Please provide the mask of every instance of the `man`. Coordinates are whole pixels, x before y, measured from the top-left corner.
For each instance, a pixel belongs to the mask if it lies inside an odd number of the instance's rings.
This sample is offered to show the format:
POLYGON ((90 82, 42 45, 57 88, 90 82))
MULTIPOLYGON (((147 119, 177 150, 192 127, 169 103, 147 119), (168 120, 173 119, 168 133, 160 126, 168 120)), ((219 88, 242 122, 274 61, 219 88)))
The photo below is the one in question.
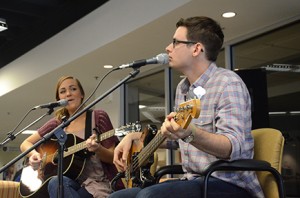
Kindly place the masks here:
MULTIPOLYGON (((234 72, 217 67, 215 63, 218 54, 222 46, 224 36, 221 28, 218 23, 207 17, 190 17, 192 18, 182 19, 177 22, 177 28, 173 37, 173 42, 165 49, 169 55, 169 66, 183 73, 186 77, 177 86, 175 102, 176 106, 188 99, 194 89, 203 89, 207 92, 201 98, 201 110, 199 119, 194 119, 186 130, 182 129, 173 119, 175 113, 169 114, 165 120, 161 128, 161 133, 166 137, 170 139, 179 141, 183 169, 186 173, 184 177, 180 180, 161 183, 143 189, 135 188, 122 190, 112 194, 110 197, 202 197, 203 179, 200 174, 207 165, 219 159, 231 160, 247 158, 253 158, 253 139, 251 135, 251 107, 249 94, 246 87, 242 81, 234 72)), ((264 197, 263 193, 256 176, 254 172, 218 172, 212 175, 215 177, 209 180, 209 197, 264 197)), ((122 142, 116 147, 114 154, 114 163, 120 170, 124 170, 129 149, 131 145, 131 140, 140 138, 140 134, 132 133, 124 138, 122 142)))

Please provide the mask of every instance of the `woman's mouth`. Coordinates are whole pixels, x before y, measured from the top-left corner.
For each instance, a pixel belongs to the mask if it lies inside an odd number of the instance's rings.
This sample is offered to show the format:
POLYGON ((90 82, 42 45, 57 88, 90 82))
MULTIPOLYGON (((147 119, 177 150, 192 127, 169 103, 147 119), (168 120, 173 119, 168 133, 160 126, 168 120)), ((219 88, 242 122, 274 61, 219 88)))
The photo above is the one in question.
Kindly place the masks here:
POLYGON ((70 102, 74 101, 74 99, 68 99, 68 102, 70 102))

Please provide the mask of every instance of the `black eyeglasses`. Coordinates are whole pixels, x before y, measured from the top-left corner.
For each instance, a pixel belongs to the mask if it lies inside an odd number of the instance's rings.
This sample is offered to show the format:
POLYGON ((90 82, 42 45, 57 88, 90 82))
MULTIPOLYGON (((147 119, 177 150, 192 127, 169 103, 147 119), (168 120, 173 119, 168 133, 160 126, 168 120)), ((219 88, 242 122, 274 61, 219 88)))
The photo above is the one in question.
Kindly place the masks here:
POLYGON ((191 41, 183 41, 175 39, 173 39, 172 44, 173 44, 173 48, 175 48, 177 44, 181 43, 189 45, 187 44, 195 44, 199 42, 191 41))

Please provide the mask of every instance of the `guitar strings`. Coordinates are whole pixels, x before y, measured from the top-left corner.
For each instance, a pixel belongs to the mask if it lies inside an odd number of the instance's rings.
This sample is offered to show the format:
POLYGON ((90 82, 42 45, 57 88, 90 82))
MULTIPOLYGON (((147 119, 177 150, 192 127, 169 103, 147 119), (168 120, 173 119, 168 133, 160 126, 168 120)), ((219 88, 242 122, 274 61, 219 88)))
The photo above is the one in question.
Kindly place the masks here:
MULTIPOLYGON (((137 157, 133 159, 132 168, 133 171, 136 171, 150 156, 157 148, 166 138, 160 133, 158 133, 151 142, 147 145, 141 151, 137 156, 137 157)), ((180 112, 188 110, 188 111, 195 105, 190 105, 188 108, 179 106, 179 109, 176 110, 176 115, 174 116, 175 120, 179 118, 180 121, 182 119, 178 116, 180 113, 180 112)))
MULTIPOLYGON (((130 170, 131 168, 134 173, 139 167, 141 167, 145 161, 149 158, 151 154, 155 152, 155 151, 159 146, 166 138, 159 132, 148 145, 145 146, 140 152, 132 161, 133 161, 131 165, 127 166, 125 173, 125 180, 128 182, 125 184, 129 185, 128 183, 131 176, 130 177, 131 172, 130 170)), ((188 101, 183 104, 179 105, 179 109, 176 109, 175 122, 177 123, 183 127, 188 125, 189 123, 189 119, 185 116, 180 116, 181 113, 187 111, 196 114, 191 116, 193 118, 197 118, 200 114, 200 109, 193 110, 195 109, 193 108, 201 105, 197 105, 197 101, 199 100, 200 103, 200 99, 191 99, 193 100, 188 101), (181 123, 179 122, 183 120, 186 122, 181 123), (184 104, 188 103, 187 105, 184 104), (184 124, 186 125, 181 125, 184 124)))
MULTIPOLYGON (((68 151, 64 151, 64 153, 63 157, 66 157, 75 153, 85 148, 86 147, 85 145, 85 141, 82 142, 78 144, 76 144, 72 146, 68 147, 68 151)), ((101 141, 113 136, 115 132, 114 128, 113 130, 108 131, 100 135, 100 137, 101 141)), ((49 154, 46 155, 46 158, 52 157, 56 155, 56 152, 49 154)), ((74 136, 73 133, 72 135, 74 136)))
MULTIPOLYGON (((133 171, 136 171, 150 156, 157 148, 166 138, 159 132, 149 144, 144 147, 141 151, 137 156, 137 157, 133 159, 132 167, 133 171)), ((174 116, 176 117, 178 114, 178 113, 174 116)))
POLYGON ((166 138, 160 133, 158 133, 150 143, 143 149, 141 151, 136 158, 133 159, 132 167, 133 171, 136 171, 139 167, 140 166, 149 158, 149 154, 150 155, 156 150, 157 146, 159 146, 166 138))

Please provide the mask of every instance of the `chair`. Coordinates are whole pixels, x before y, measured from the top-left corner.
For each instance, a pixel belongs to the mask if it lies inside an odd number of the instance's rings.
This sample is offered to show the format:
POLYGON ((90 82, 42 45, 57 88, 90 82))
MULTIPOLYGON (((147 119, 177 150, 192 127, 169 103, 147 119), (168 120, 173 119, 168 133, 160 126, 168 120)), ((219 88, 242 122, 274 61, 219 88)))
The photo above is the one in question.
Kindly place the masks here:
MULTIPOLYGON (((204 191, 203 189, 204 197, 206 198, 208 189, 209 188, 208 183, 209 178, 213 172, 218 171, 241 171, 252 170, 257 172, 257 176, 266 198, 285 197, 283 181, 280 174, 281 170, 281 165, 283 148, 284 144, 284 139, 280 131, 275 129, 267 128, 263 128, 251 131, 254 139, 254 159, 244 159, 232 161, 228 162, 229 161, 220 160, 216 161, 206 168, 207 169, 203 172, 204 180, 204 191)), ((183 173, 181 165, 175 165, 175 167, 171 166, 167 166, 160 169, 155 173, 156 182, 158 182, 163 175, 168 174, 181 174, 183 173)))
POLYGON ((20 196, 18 189, 19 185, 19 182, 9 181, 0 180, 0 197, 3 198, 21 198, 21 194, 20 196))

